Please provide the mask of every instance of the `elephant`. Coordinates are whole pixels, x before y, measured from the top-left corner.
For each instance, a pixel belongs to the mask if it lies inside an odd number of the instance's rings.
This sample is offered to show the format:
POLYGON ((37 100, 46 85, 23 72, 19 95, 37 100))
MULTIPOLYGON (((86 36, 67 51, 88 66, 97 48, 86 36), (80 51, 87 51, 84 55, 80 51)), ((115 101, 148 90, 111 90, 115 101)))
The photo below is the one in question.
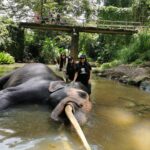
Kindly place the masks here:
POLYGON ((89 112, 91 111, 92 107, 92 105, 89 94, 87 93, 88 91, 84 85, 78 82, 73 83, 67 83, 62 80, 62 78, 55 74, 47 65, 40 63, 31 63, 23 66, 15 70, 0 78, 0 111, 18 104, 35 103, 44 104, 50 106, 51 110, 51 115, 50 115, 53 120, 58 121, 65 123, 69 122, 68 118, 67 118, 64 110, 66 106, 67 105, 71 105, 73 114, 81 126, 87 122, 89 112))

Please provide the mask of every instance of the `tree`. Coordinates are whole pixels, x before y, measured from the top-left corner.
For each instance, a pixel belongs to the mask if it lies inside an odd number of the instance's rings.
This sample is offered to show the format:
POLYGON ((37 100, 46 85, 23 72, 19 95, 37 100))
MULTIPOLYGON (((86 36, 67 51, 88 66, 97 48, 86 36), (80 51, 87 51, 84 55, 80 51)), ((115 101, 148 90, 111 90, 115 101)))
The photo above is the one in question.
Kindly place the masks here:
POLYGON ((10 18, 12 18, 16 20, 20 20, 21 18, 24 19, 29 13, 30 12, 31 12, 32 7, 31 3, 28 3, 27 0, 20 0, 22 1, 16 0, 0 0, 1 4, 0 2, 0 10, 4 12, 4 14, 8 16, 10 18), (30 5, 27 5, 28 4, 30 5))
POLYGON ((149 7, 150 9, 150 1, 148 0, 133 0, 133 5, 132 5, 134 20, 137 21, 143 22, 143 23, 148 21, 150 18, 149 7))
POLYGON ((61 13, 63 17, 64 16, 72 15, 72 17, 79 16, 83 15, 84 13, 86 19, 88 19, 90 17, 91 11, 91 6, 89 0, 82 0, 84 1, 76 0, 72 1, 68 0, 31 0, 33 1, 25 0, 0 0, 0 10, 1 10, 6 13, 8 17, 13 18, 14 18, 19 21, 28 18, 28 16, 30 16, 34 15, 34 12, 37 12, 42 15, 47 15, 50 11, 56 13, 61 13))
POLYGON ((8 46, 13 42, 9 35, 9 33, 8 28, 10 24, 14 24, 13 23, 11 19, 7 19, 6 17, 0 17, 0 48, 3 50, 7 49, 7 45, 8 46))

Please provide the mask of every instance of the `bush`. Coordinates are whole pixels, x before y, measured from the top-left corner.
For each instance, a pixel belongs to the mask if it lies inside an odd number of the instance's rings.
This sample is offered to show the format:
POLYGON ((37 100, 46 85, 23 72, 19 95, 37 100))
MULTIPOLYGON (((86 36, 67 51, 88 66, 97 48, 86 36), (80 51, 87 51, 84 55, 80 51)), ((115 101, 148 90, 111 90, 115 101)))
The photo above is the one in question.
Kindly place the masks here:
POLYGON ((119 60, 112 60, 114 61, 110 62, 111 67, 115 67, 121 64, 122 62, 119 60))
POLYGON ((0 52, 0 64, 11 64, 15 63, 14 57, 12 56, 8 53, 4 52, 0 52))
POLYGON ((40 61, 44 63, 48 63, 46 64, 51 63, 53 63, 56 59, 58 56, 60 50, 61 52, 61 49, 57 47, 56 42, 53 40, 54 41, 50 40, 52 39, 46 38, 43 44, 42 50, 40 56, 40 61))
POLYGON ((118 54, 118 58, 123 61, 121 62, 127 63, 131 63, 135 61, 137 61, 138 64, 139 62, 139 60, 144 62, 145 61, 149 61, 150 59, 150 31, 148 30, 140 32, 137 34, 135 34, 130 44, 128 45, 130 46, 124 47, 118 54))
POLYGON ((104 63, 100 66, 100 70, 103 70, 111 68, 111 67, 110 63, 104 63))
POLYGON ((117 60, 114 60, 114 61, 106 63, 104 63, 100 66, 100 70, 103 70, 108 69, 114 67, 115 67, 121 64, 121 61, 117 60))

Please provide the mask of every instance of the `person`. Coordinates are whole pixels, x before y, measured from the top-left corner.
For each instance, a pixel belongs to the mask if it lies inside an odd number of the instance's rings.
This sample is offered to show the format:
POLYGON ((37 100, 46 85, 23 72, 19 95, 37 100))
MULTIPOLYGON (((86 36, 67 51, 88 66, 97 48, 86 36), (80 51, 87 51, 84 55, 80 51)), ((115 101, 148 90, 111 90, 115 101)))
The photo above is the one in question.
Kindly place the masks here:
POLYGON ((34 17, 34 22, 36 23, 40 23, 40 16, 36 11, 34 17))
POLYGON ((50 13, 49 15, 50 19, 50 23, 53 24, 55 24, 55 20, 54 16, 55 14, 50 13))
POLYGON ((73 82, 78 81, 80 82, 87 87, 89 95, 90 93, 91 95, 91 83, 90 83, 92 68, 91 70, 91 65, 87 62, 86 57, 86 55, 81 55, 79 58, 79 63, 77 65, 76 71, 74 77, 73 82))
POLYGON ((57 14, 56 21, 57 24, 60 24, 60 14, 57 14))
POLYGON ((67 79, 65 80, 69 81, 67 80, 72 81, 73 81, 76 70, 76 65, 73 58, 74 57, 68 56, 68 62, 66 68, 66 73, 67 79))
POLYGON ((64 67, 66 62, 66 58, 65 54, 61 54, 60 57, 59 66, 59 70, 62 71, 63 67, 64 67))

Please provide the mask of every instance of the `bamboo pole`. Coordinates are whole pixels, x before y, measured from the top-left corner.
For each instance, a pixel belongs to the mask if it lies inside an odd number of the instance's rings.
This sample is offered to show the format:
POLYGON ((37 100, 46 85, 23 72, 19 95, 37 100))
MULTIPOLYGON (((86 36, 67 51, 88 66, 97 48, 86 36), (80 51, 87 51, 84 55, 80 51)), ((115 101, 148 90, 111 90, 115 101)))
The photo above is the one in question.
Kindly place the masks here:
POLYGON ((91 149, 88 143, 82 130, 79 124, 74 116, 72 112, 72 106, 71 105, 67 105, 65 108, 65 112, 68 118, 72 124, 74 126, 75 130, 80 138, 85 148, 85 150, 91 150, 91 149))

